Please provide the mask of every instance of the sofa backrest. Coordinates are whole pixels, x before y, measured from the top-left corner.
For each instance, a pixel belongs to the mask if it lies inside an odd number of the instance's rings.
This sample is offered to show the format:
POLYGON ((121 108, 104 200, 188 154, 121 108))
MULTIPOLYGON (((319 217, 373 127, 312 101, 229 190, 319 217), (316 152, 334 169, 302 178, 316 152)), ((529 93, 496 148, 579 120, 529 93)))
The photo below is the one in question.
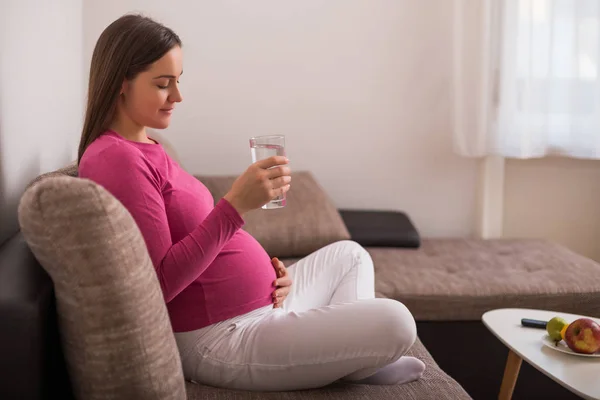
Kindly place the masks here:
MULTIPOLYGON (((6 398, 39 400, 54 398, 69 399, 73 398, 59 334, 56 312, 56 306, 53 283, 50 277, 44 270, 31 251, 20 231, 0 246, 0 322, 0 377, 0 396, 6 398)), ((40 175, 30 183, 28 187, 47 177, 56 176, 77 176, 76 162, 56 171, 40 175)))
POLYGON ((0 246, 0 322, 0 392, 0 397, 7 399, 25 399, 38 400, 54 398, 72 399, 71 387, 66 368, 57 324, 55 299, 52 281, 31 252, 21 232, 19 232, 0 246))

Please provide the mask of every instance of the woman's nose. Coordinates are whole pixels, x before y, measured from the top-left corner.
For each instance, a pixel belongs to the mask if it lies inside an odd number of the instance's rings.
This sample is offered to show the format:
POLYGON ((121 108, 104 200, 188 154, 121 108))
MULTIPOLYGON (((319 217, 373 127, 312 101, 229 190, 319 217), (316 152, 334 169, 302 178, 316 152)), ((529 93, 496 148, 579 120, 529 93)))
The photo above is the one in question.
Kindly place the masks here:
POLYGON ((169 97, 169 101, 174 103, 175 102, 180 102, 184 99, 183 98, 180 91, 178 87, 176 87, 171 93, 169 97))

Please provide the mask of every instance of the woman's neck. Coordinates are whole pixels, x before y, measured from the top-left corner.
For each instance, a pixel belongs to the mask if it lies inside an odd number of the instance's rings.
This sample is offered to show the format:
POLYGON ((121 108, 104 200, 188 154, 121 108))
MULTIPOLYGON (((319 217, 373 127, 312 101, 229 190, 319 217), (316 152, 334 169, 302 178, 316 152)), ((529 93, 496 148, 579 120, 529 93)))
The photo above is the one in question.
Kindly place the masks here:
POLYGON ((129 118, 118 111, 115 119, 111 125, 110 124, 110 129, 114 131, 129 140, 144 143, 155 143, 147 137, 146 132, 145 126, 141 126, 129 118))

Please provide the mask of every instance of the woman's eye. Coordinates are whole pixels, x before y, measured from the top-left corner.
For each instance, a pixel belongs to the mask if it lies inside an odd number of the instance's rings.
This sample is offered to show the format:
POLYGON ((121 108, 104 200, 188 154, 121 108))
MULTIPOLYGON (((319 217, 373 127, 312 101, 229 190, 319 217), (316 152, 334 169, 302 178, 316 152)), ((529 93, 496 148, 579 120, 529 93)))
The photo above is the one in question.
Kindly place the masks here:
POLYGON ((158 88, 162 89, 166 89, 169 87, 167 86, 157 85, 158 88))

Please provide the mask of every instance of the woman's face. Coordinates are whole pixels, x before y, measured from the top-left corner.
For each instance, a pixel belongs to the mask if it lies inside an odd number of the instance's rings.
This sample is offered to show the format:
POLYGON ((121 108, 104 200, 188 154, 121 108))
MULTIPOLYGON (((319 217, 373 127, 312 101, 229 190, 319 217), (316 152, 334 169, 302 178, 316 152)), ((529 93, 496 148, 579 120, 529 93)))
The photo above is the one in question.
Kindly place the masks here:
POLYGON ((175 46, 161 58, 152 64, 149 69, 140 73, 133 79, 123 83, 120 105, 123 111, 132 121, 141 126, 159 129, 167 128, 170 122, 171 115, 174 110, 175 104, 181 102, 182 98, 179 88, 179 78, 183 72, 182 65, 182 51, 179 46, 175 46))

